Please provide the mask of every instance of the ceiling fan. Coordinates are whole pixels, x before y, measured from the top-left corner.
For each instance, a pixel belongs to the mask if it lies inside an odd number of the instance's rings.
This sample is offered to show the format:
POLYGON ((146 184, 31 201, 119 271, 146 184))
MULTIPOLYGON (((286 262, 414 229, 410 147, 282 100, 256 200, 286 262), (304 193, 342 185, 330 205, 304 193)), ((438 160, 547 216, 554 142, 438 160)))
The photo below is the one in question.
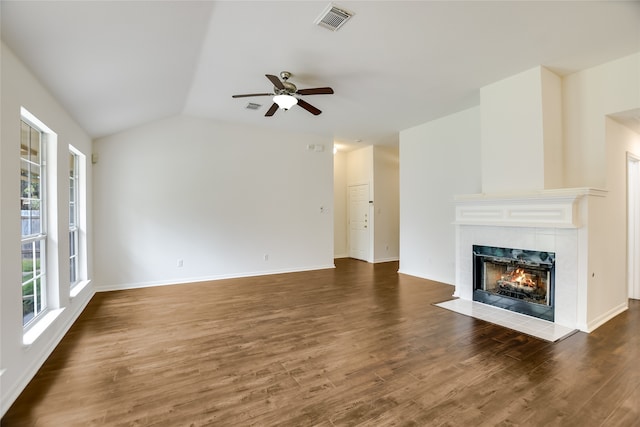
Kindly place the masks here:
POLYGON ((293 95, 307 95, 330 94, 334 93, 333 89, 329 87, 324 87, 304 89, 298 90, 294 84, 288 81, 292 74, 287 71, 282 71, 279 79, 277 76, 268 74, 264 75, 274 84, 273 93, 260 93, 233 95, 232 98, 236 98, 260 96, 273 96, 273 104, 266 113, 265 116, 273 116, 278 109, 288 110, 296 104, 315 115, 321 114, 321 110, 293 95))

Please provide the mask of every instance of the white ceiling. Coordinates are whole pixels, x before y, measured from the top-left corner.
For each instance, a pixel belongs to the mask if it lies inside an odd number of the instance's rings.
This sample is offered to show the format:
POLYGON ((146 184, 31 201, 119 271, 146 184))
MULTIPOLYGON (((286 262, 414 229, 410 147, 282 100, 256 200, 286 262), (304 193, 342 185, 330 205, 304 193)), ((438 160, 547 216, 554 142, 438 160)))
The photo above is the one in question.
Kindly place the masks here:
POLYGON ((439 1, 334 1, 356 15, 336 33, 313 24, 329 1, 106 1, 0 1, 2 40, 17 54, 92 137, 100 137, 161 118, 183 113, 225 121, 332 136, 337 142, 371 144, 396 144, 399 131, 478 104, 480 87, 541 64, 562 75, 640 51, 640 2, 636 1, 439 1), (273 91, 264 74, 277 74, 284 69, 293 73, 291 80, 300 88, 331 86, 336 94, 303 97, 324 112, 316 117, 299 107, 264 118, 272 100, 268 97, 232 99, 230 95, 273 91), (249 101, 263 105, 258 111, 245 109, 249 101))

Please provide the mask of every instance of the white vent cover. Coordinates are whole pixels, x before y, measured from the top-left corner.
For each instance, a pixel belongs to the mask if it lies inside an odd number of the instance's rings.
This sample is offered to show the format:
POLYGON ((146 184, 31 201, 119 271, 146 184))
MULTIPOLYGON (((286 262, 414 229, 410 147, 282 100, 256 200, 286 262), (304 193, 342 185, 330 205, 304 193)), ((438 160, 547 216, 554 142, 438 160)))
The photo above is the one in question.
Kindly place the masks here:
POLYGON ((250 103, 247 104, 246 109, 255 110, 259 109, 262 105, 260 104, 250 102, 250 103))
POLYGON ((354 14, 351 12, 341 8, 337 7, 330 3, 314 22, 316 24, 323 27, 331 30, 336 31, 344 25, 354 14))

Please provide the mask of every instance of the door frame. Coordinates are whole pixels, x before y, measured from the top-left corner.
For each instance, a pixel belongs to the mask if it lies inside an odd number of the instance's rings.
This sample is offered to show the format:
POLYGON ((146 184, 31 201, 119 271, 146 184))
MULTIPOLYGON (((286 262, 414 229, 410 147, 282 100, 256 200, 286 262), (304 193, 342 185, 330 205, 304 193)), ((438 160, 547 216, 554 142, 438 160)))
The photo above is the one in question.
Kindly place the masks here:
POLYGON ((627 151, 627 272, 628 298, 640 299, 640 157, 627 151))
POLYGON ((347 184, 347 246, 348 244, 347 251, 348 255, 351 256, 351 188, 366 185, 368 192, 368 198, 367 202, 368 210, 368 241, 369 239, 367 250, 366 261, 371 263, 373 259, 373 232, 374 226, 372 214, 372 207, 371 186, 370 182, 367 181, 363 182, 358 182, 347 184))

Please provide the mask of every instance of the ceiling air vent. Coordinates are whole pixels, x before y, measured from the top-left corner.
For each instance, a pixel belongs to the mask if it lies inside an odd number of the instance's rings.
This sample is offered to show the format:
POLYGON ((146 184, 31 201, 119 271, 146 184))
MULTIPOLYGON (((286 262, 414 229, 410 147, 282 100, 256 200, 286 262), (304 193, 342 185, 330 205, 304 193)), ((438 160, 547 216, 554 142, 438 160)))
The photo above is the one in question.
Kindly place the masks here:
POLYGON ((255 110, 259 109, 262 105, 260 104, 250 102, 250 103, 247 104, 246 109, 255 110))
POLYGON ((315 21, 315 24, 331 30, 336 31, 343 26, 346 21, 354 15, 352 12, 345 10, 334 5, 330 3, 327 7, 315 21))

